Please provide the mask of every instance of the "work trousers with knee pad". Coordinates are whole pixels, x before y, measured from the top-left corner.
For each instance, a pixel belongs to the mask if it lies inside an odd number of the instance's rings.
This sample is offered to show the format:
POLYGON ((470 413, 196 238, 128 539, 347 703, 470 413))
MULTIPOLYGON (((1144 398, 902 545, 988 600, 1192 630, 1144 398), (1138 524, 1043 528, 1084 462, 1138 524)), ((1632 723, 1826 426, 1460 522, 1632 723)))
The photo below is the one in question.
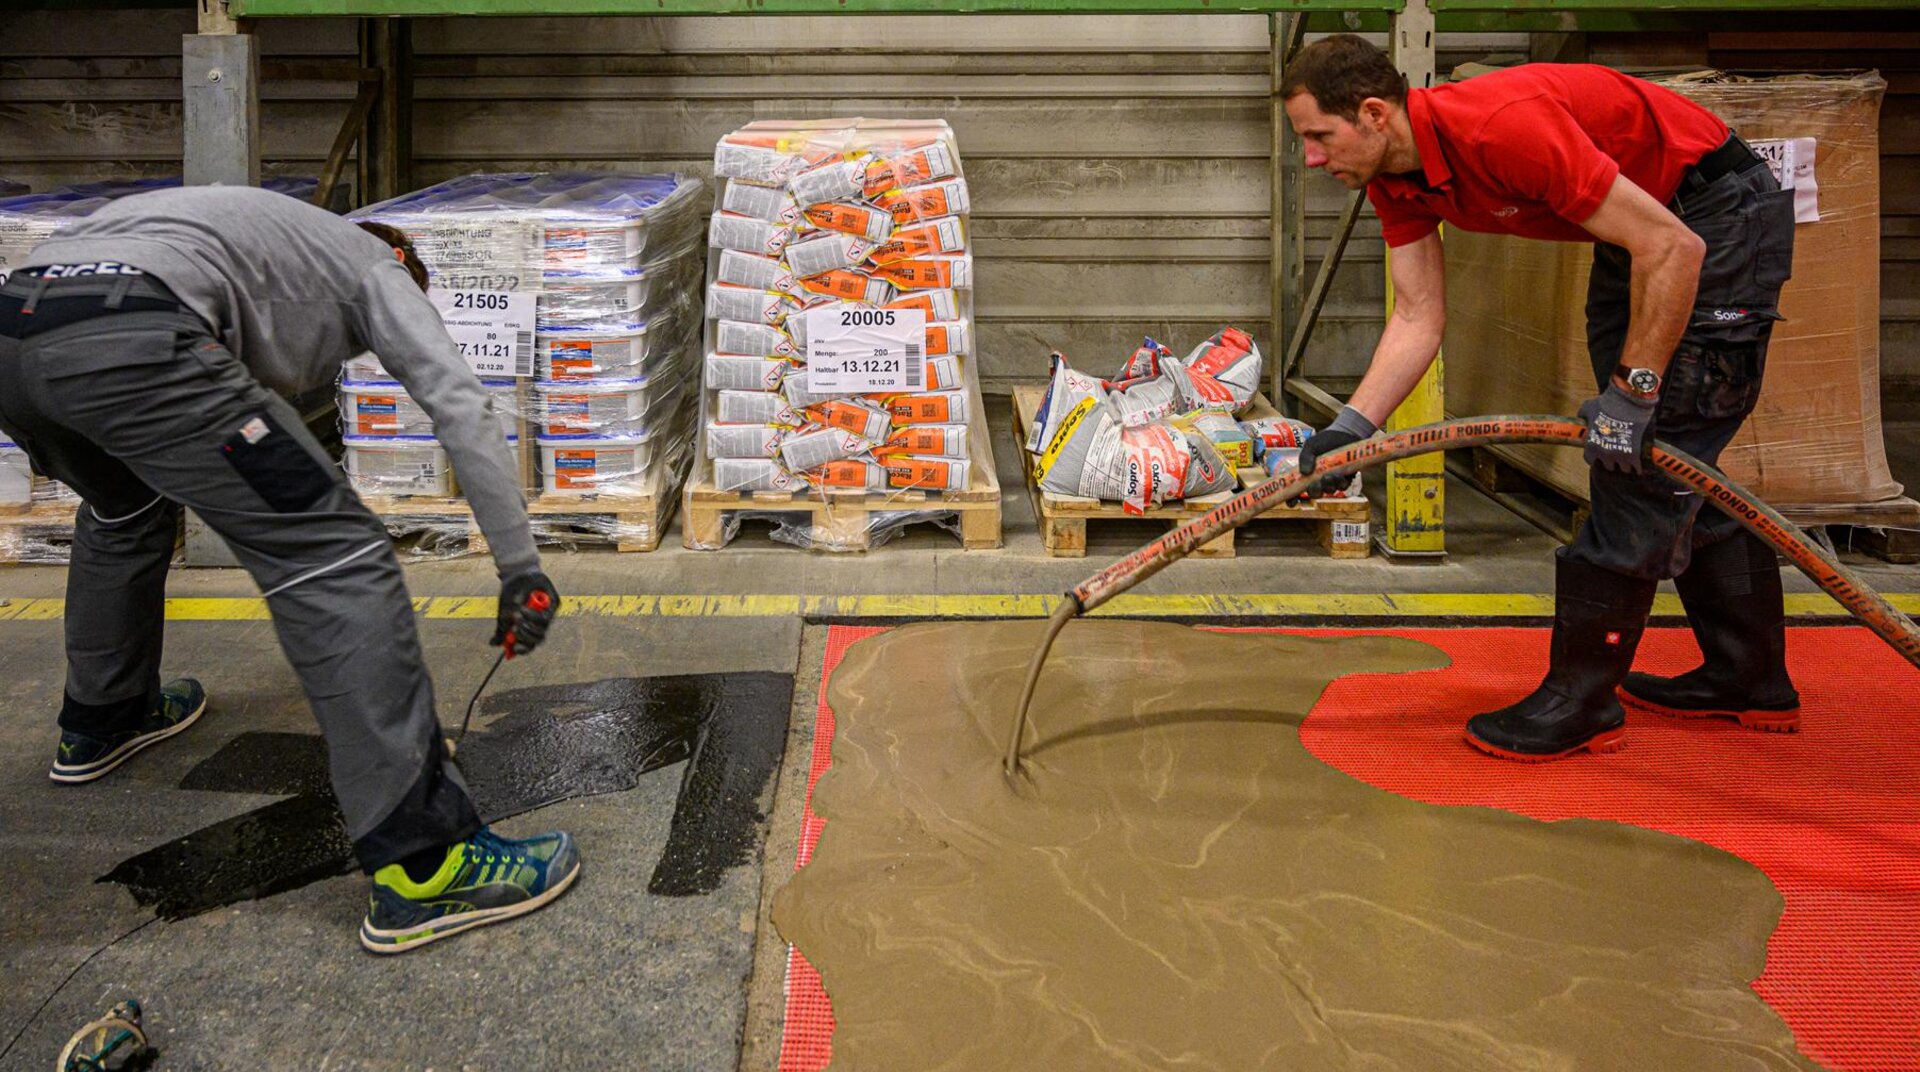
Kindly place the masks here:
MULTIPOLYGON (((1781 191, 1765 165, 1757 164, 1704 182, 1691 172, 1668 206, 1707 243, 1696 301, 1686 330, 1666 372, 1653 426, 1653 436, 1713 465, 1758 402, 1780 291, 1791 272, 1794 219, 1792 191, 1781 191)), ((1739 525, 1716 508, 1703 509, 1703 499, 1651 469, 1638 476, 1594 466, 1590 474, 1591 515, 1565 553, 1589 564, 1645 579, 1673 578, 1686 570, 1694 548, 1716 543, 1737 533, 1739 525)), ((1586 308, 1589 351, 1597 386, 1604 391, 1621 356, 1630 318, 1631 256, 1621 247, 1599 242, 1595 255, 1586 308)))
MULTIPOLYGON (((40 471, 69 485, 80 495, 65 617, 69 669, 60 725, 78 732, 106 732, 137 720, 157 699, 163 632, 164 586, 181 506, 191 507, 224 540, 264 593, 282 649, 297 672, 327 744, 331 781, 360 861, 368 870, 471 835, 480 825, 459 773, 446 754, 404 578, 383 525, 361 502, 289 404, 259 383, 192 312, 138 311, 106 314, 19 339, 0 336, 0 428, 24 448, 40 471)), ((17 276, 0 294, 18 294, 25 283, 17 276)))

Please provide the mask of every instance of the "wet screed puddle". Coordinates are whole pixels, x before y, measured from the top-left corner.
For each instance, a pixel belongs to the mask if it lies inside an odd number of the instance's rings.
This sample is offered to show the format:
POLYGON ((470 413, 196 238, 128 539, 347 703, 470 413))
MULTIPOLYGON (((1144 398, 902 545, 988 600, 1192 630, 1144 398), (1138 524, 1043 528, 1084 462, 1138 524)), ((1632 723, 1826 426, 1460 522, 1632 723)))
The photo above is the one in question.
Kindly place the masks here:
MULTIPOLYGON (((691 896, 714 891, 726 869, 753 861, 765 831, 760 799, 784 752, 793 688, 791 675, 755 672, 614 679, 519 689, 486 698, 474 732, 461 745, 458 758, 481 816, 490 823, 564 800, 631 789, 649 771, 686 761, 666 846, 649 883, 649 893, 691 896)), ((318 735, 243 733, 186 774, 181 789, 286 796, 281 800, 132 856, 99 880, 125 885, 139 902, 170 920, 296 888, 355 869, 351 846, 327 781, 324 746, 318 735)))
POLYGON ((1215 634, 1156 623, 1079 621, 1064 632, 1036 694, 1022 780, 1012 788, 1001 775, 1001 747, 1040 623, 946 623, 899 628, 855 645, 831 676, 832 760, 811 797, 824 828, 810 860, 775 898, 774 923, 819 972, 834 1008, 833 1070, 963 1069, 1162 1070, 1802 1069, 1812 1067, 1776 1013, 1753 992, 1783 901, 1765 875, 1743 860, 1701 843, 1624 824, 1577 819, 1547 823, 1492 808, 1426 805, 1364 784, 1318 761, 1301 746, 1297 728, 1327 685, 1340 675, 1437 670, 1446 658, 1430 645, 1393 637, 1215 634))

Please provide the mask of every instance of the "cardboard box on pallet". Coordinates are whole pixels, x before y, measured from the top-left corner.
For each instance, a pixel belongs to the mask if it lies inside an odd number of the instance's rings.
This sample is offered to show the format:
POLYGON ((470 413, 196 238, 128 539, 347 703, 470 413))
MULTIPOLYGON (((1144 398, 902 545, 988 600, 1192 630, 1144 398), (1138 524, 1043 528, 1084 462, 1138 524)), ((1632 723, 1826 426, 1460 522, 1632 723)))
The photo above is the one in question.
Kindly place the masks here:
MULTIPOLYGON (((1903 492, 1887 467, 1879 406, 1879 110, 1886 83, 1876 74, 1744 78, 1711 72, 1662 83, 1707 107, 1774 158, 1795 157, 1802 222, 1796 227, 1793 277, 1784 288, 1758 407, 1720 459, 1722 469, 1770 503, 1838 504, 1883 501, 1903 492)), ((1533 412, 1571 414, 1596 391, 1586 347, 1584 304, 1592 248, 1586 244, 1548 243, 1448 229, 1444 238, 1448 273, 1447 410, 1454 416, 1533 412)), ((1523 468, 1564 493, 1585 499, 1589 473, 1578 452, 1542 446, 1506 447, 1523 468)))

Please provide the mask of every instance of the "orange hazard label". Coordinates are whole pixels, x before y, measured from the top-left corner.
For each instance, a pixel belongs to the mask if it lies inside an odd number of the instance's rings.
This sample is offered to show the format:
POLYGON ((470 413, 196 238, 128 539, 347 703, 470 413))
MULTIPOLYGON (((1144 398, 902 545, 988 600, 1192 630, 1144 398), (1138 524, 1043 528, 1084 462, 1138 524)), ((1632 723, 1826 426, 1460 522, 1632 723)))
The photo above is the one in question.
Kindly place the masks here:
POLYGON ((926 259, 921 260, 902 260, 875 267, 872 272, 873 276, 884 280, 903 290, 923 290, 953 287, 953 263, 944 259, 926 259))
POLYGON ((865 300, 873 278, 864 273, 848 269, 840 269, 801 279, 801 284, 807 291, 847 300, 865 300))
POLYGON ((919 487, 943 489, 949 486, 952 469, 947 462, 939 459, 903 458, 890 458, 884 464, 887 471, 889 485, 896 488, 914 488, 919 487))
POLYGON ((921 188, 891 190, 875 199, 876 204, 882 209, 890 213, 896 222, 903 223, 916 219, 932 218, 952 214, 955 210, 947 189, 941 186, 930 186, 921 188))
POLYGON ((950 415, 952 409, 950 396, 940 394, 892 396, 888 403, 889 411, 896 422, 912 424, 925 424, 954 423, 950 415))
POLYGON ((835 487, 862 488, 867 487, 869 474, 868 462, 857 459, 847 459, 827 463, 809 472, 809 476, 817 485, 835 487))

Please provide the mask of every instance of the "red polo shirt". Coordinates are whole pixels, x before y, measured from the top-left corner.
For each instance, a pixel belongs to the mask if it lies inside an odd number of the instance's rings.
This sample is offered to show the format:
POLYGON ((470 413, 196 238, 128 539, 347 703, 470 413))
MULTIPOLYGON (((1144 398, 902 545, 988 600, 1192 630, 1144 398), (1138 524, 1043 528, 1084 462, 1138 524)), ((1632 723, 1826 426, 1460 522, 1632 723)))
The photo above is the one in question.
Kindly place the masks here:
POLYGON ((1708 110, 1667 89, 1602 66, 1579 64, 1531 64, 1408 93, 1407 110, 1424 174, 1380 175, 1367 188, 1388 246, 1403 246, 1431 234, 1442 221, 1465 230, 1561 241, 1591 241, 1594 237, 1578 225, 1596 213, 1617 175, 1623 174, 1663 204, 1674 195, 1685 169, 1726 140, 1729 127, 1708 110))

